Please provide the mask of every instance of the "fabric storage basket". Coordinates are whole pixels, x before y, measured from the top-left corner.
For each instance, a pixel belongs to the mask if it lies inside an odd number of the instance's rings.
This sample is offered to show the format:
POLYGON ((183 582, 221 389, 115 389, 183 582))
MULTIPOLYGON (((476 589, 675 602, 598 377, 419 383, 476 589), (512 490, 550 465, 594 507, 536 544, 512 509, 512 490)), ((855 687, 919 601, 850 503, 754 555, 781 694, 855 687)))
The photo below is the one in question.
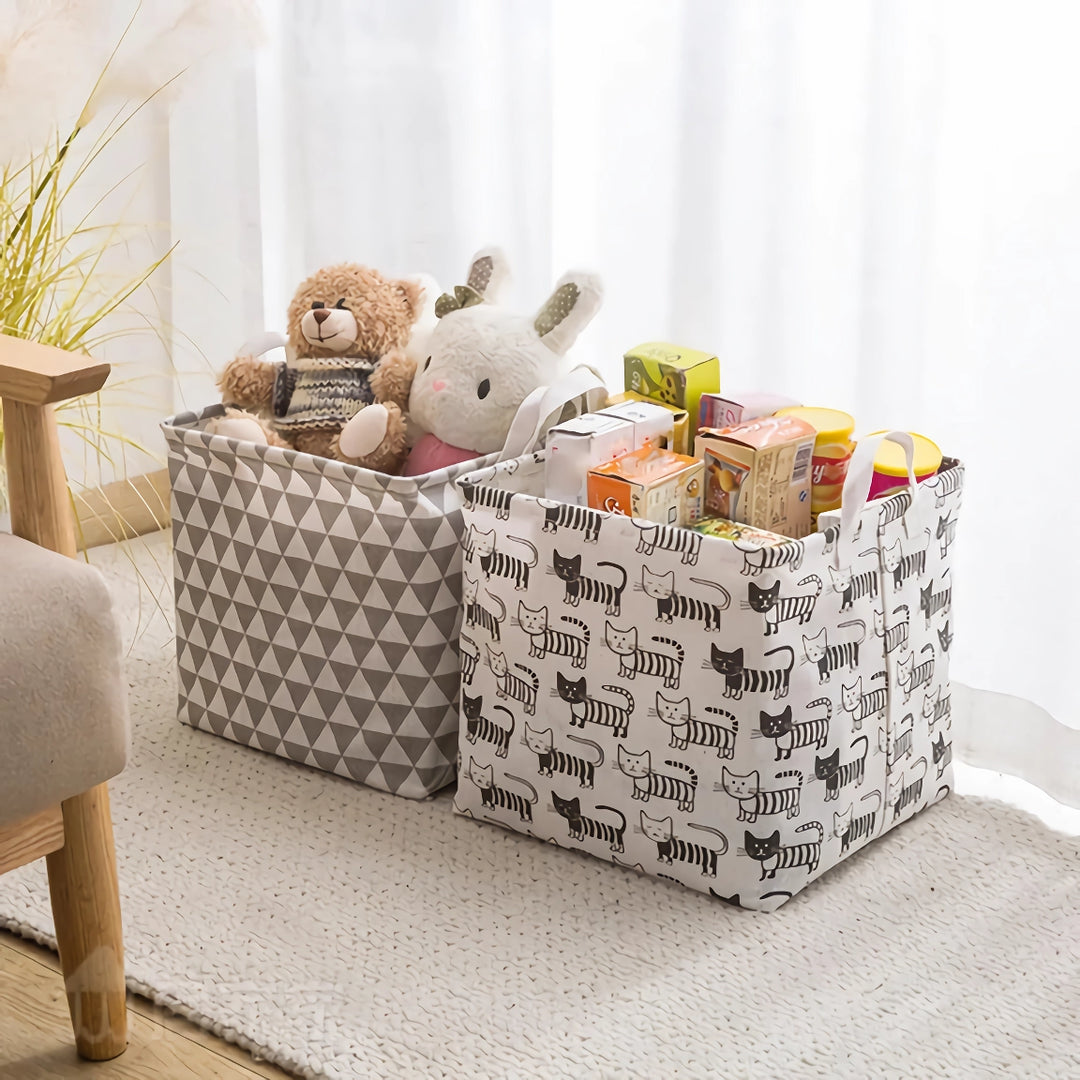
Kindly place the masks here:
POLYGON ((963 466, 949 458, 938 476, 882 501, 866 504, 876 440, 864 440, 853 461, 844 494, 844 513, 823 532, 768 548, 543 500, 544 453, 475 471, 458 481, 465 498, 464 609, 458 812, 680 883, 750 909, 772 910, 846 856, 948 793, 951 783, 948 653, 951 642, 951 550, 963 479, 963 466))
POLYGON ((454 779, 459 671, 461 499, 454 480, 478 465, 476 461, 415 478, 391 477, 332 460, 209 434, 201 426, 224 412, 219 406, 164 421, 172 495, 180 719, 194 727, 406 797, 424 798, 454 779))

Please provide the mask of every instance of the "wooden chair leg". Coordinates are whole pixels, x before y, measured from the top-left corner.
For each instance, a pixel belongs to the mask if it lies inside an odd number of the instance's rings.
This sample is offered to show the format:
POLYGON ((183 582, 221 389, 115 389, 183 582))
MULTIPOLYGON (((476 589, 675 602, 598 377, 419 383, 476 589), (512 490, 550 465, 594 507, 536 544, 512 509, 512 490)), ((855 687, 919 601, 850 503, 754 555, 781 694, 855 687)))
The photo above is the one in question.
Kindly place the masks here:
POLYGON ((126 1047, 126 1000, 121 919, 113 837, 107 784, 102 784, 63 802, 65 847, 47 856, 49 884, 61 965, 78 1053, 89 1060, 106 1060, 120 1055, 126 1047))

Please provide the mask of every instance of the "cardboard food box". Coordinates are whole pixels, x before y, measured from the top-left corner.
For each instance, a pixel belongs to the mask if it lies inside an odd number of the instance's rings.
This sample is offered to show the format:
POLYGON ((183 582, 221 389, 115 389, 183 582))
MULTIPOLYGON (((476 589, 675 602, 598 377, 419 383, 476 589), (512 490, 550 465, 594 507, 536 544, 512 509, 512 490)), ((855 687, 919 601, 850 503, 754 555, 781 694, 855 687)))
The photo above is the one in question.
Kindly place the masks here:
POLYGON ((698 432, 697 453, 705 465, 705 512, 707 516, 721 517, 793 538, 801 538, 811 531, 810 500, 812 455, 816 432, 812 426, 793 416, 761 418, 721 430, 703 429, 698 432))
POLYGON ((698 427, 719 429, 774 414, 783 408, 800 406, 800 403, 789 397, 775 393, 754 391, 740 392, 726 391, 722 393, 706 393, 701 396, 698 418, 698 427))
MULTIPOLYGON (((705 352, 680 347, 669 343, 656 342, 638 346, 624 355, 625 388, 663 403, 686 409, 695 422, 699 414, 700 400, 703 393, 714 393, 720 390, 720 371, 718 358, 705 352)), ((691 430, 688 444, 693 448, 694 434, 691 430)))
POLYGON ((658 403, 646 399, 638 401, 625 401, 599 410, 598 415, 614 417, 628 422, 634 425, 634 440, 633 451, 649 446, 665 449, 674 450, 674 432, 675 416, 669 409, 658 403))
POLYGON ((699 459, 652 447, 648 447, 592 469, 588 476, 588 503, 590 507, 669 525, 690 525, 701 517, 704 488, 704 463, 699 459))
POLYGON ((635 425, 627 419, 595 413, 583 415, 552 428, 548 435, 545 471, 545 494, 547 498, 562 502, 584 505, 587 494, 587 477, 591 467, 614 460, 635 450, 635 425))
POLYGON ((609 397, 609 409, 624 402, 637 402, 651 404, 670 412, 673 426, 673 444, 668 448, 679 454, 689 454, 690 442, 690 432, 689 415, 686 409, 660 402, 632 391, 625 391, 609 397))
POLYGON ((708 517, 700 520, 693 525, 694 530, 705 535, 733 541, 739 540, 762 546, 773 546, 792 542, 790 537, 726 519, 708 517))

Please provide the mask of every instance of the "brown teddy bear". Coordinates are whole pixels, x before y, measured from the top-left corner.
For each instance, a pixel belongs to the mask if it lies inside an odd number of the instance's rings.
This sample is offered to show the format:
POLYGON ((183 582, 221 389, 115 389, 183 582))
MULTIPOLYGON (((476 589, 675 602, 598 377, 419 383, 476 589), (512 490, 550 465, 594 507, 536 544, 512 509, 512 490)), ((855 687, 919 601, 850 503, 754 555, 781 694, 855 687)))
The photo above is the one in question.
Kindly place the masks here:
POLYGON ((274 365, 253 356, 239 356, 226 367, 218 383, 228 412, 217 433, 259 440, 259 427, 268 443, 381 471, 391 470, 403 456, 406 444, 405 410, 416 364, 406 351, 415 326, 424 313, 424 287, 420 280, 387 278, 372 268, 346 262, 318 270, 299 286, 289 306, 287 360, 274 365), (384 405, 388 415, 378 443, 359 447, 363 456, 349 457, 341 451, 338 438, 343 427, 360 410, 374 402, 384 405))

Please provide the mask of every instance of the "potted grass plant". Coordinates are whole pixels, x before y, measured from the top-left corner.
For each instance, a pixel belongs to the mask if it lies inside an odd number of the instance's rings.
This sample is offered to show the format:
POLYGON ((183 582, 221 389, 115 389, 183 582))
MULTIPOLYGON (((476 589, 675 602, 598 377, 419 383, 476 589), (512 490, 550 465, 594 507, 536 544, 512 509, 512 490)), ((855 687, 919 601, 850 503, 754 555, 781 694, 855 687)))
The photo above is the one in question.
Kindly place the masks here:
MULTIPOLYGON (((228 0, 158 0, 128 8, 111 0, 39 0, 0 8, 0 333, 92 355, 115 338, 137 333, 165 335, 146 300, 159 273, 177 245, 174 238, 149 258, 139 259, 131 237, 147 228, 116 213, 125 192, 139 183, 138 169, 130 169, 130 145, 119 155, 117 145, 129 139, 136 118, 160 115, 192 66, 223 45, 250 41, 258 25, 254 5, 228 0)), ((110 394, 115 402, 139 396, 138 369, 107 385, 99 394, 58 406, 57 420, 69 443, 83 446, 92 476, 115 475, 141 493, 134 479, 126 479, 125 452, 131 449, 148 452, 105 419, 110 394)), ((109 509, 116 538, 129 535, 121 508, 109 509)), ((70 488, 76 511, 84 497, 78 478, 70 488)), ((0 453, 0 513, 4 510, 6 485, 0 453)), ((3 420, 0 412, 0 450, 3 442, 3 420)))

